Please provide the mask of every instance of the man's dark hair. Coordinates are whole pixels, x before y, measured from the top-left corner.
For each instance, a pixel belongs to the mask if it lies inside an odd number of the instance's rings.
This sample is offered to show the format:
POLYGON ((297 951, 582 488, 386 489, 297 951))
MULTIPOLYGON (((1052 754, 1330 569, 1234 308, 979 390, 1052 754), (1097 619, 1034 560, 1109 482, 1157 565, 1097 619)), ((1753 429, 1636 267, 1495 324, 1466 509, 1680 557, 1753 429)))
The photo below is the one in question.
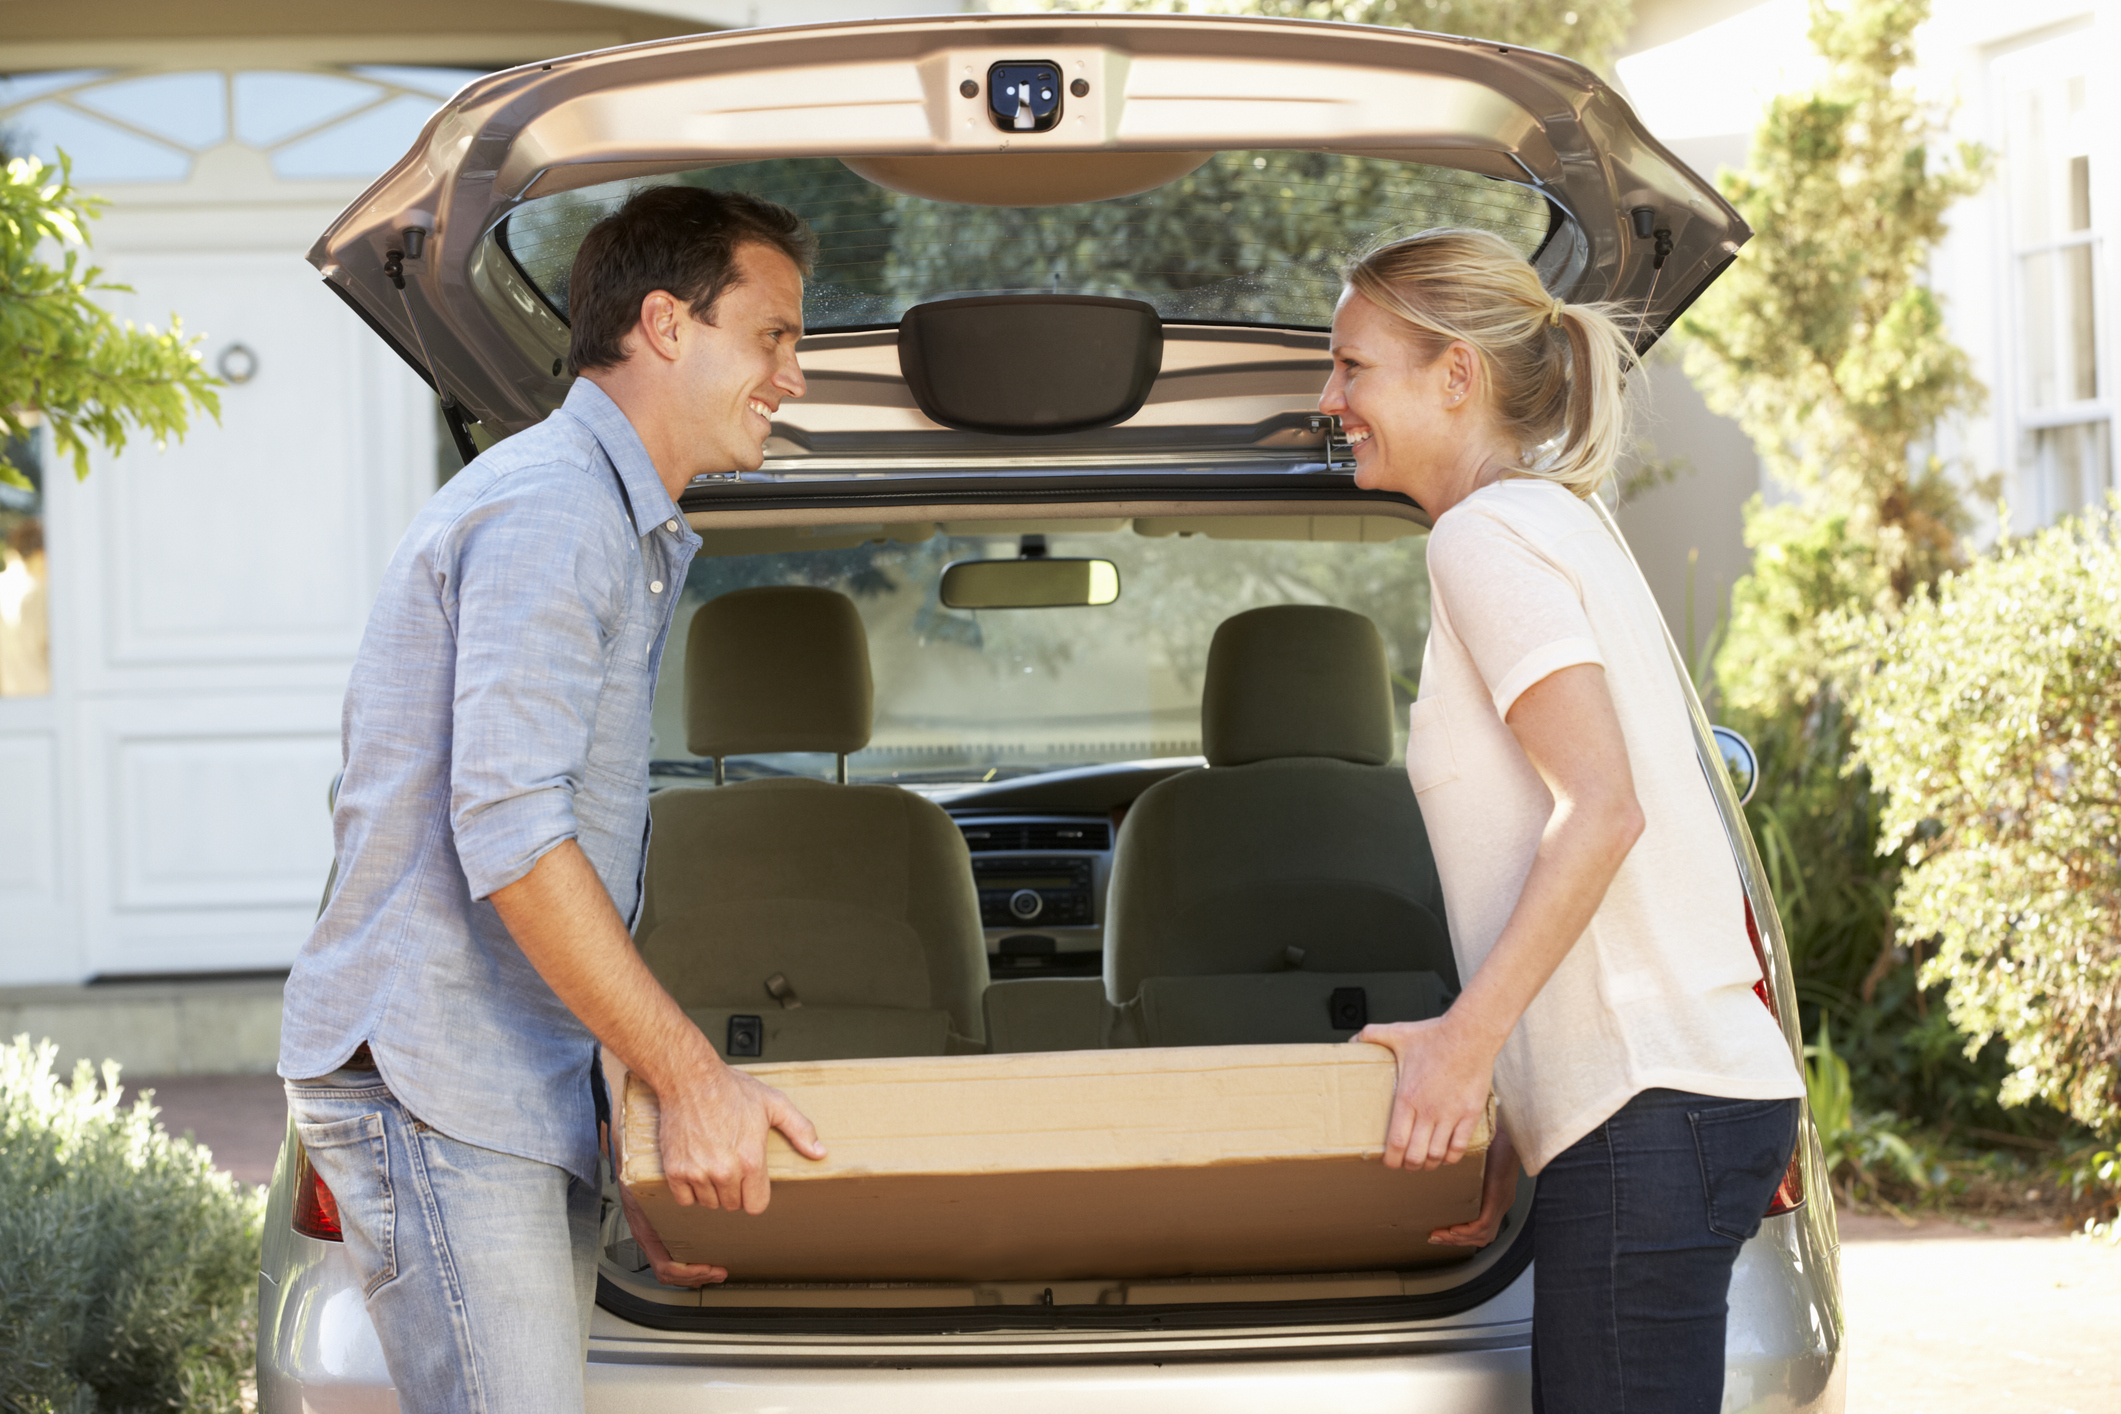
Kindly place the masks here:
POLYGON ((783 253, 807 276, 818 252, 816 238, 800 217, 777 203, 747 194, 686 186, 655 186, 636 193, 617 211, 596 223, 585 236, 571 268, 567 298, 571 335, 566 367, 571 375, 624 362, 624 338, 636 326, 645 297, 660 289, 687 303, 694 318, 711 323, 718 298, 741 279, 734 260, 739 247, 755 243, 783 253))

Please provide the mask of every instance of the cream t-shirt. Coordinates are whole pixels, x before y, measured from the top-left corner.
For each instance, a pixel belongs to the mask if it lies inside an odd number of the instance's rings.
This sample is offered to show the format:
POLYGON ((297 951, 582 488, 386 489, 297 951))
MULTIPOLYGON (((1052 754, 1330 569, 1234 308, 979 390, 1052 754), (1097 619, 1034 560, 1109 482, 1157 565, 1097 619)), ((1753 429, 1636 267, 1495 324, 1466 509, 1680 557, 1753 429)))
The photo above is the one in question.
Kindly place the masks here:
POLYGON ((1578 664, 1603 664, 1646 823, 1588 927, 1519 1021, 1497 1060, 1494 1083, 1502 1114, 1528 1172, 1534 1173, 1644 1090, 1658 1087, 1747 1100, 1800 1096, 1802 1084, 1783 1033, 1751 988, 1762 977, 1745 928, 1742 888, 1732 850, 1699 765, 1686 706, 1654 601, 1632 561, 1588 506, 1553 483, 1513 478, 1483 488, 1437 519, 1428 543, 1432 619, 1407 752, 1408 769, 1438 865, 1460 977, 1473 977, 1516 906, 1552 810, 1552 797, 1504 721, 1523 691, 1555 671, 1578 664))

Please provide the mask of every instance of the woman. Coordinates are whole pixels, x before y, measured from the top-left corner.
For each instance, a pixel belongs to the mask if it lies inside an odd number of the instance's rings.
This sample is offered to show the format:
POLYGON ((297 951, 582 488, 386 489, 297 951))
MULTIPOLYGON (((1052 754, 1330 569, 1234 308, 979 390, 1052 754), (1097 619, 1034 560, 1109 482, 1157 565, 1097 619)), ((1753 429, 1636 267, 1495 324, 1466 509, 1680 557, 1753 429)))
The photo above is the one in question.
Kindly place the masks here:
POLYGON ((1393 1049, 1400 1074, 1384 1161, 1428 1169, 1463 1157, 1493 1086, 1503 1127, 1489 1150, 1481 1216, 1434 1239, 1474 1247, 1492 1241, 1515 1194, 1517 1163, 1540 1178, 1533 1206, 1535 1410, 1715 1411, 1721 1406, 1728 1285, 1738 1246, 1756 1231, 1795 1144, 1801 1081, 1780 1030, 1751 989, 1761 976, 1746 933, 1740 878, 1700 768, 1658 611, 1631 560, 1584 502, 1610 474, 1624 443, 1629 340, 1607 309, 1556 300, 1505 242, 1487 233, 1443 229, 1392 242, 1352 266, 1333 327, 1334 370, 1319 406, 1342 420, 1361 487, 1405 493, 1434 517, 1428 552, 1433 614, 1406 756, 1442 879, 1464 992, 1439 1020, 1370 1026, 1358 1037, 1393 1049))

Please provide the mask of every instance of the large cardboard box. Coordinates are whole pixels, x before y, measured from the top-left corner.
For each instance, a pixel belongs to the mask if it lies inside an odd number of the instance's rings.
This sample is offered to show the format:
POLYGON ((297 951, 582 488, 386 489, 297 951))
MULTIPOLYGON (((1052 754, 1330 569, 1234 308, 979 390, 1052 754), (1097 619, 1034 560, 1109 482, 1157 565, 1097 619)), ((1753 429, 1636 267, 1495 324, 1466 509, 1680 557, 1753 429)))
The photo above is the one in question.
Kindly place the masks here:
POLYGON ((1462 1163, 1427 1172, 1388 1170, 1380 1161, 1396 1072, 1390 1052, 1371 1045, 1285 1045, 754 1064, 748 1071, 785 1092, 816 1125, 831 1154, 813 1163, 773 1135, 769 1156, 771 1206, 762 1216, 677 1205, 664 1180, 657 1149, 658 1105, 654 1090, 607 1059, 619 1112, 614 1137, 620 1176, 677 1259, 722 1264, 743 1281, 985 1281, 1403 1270, 1466 1255, 1427 1242, 1432 1229, 1475 1218, 1491 1115, 1462 1163))

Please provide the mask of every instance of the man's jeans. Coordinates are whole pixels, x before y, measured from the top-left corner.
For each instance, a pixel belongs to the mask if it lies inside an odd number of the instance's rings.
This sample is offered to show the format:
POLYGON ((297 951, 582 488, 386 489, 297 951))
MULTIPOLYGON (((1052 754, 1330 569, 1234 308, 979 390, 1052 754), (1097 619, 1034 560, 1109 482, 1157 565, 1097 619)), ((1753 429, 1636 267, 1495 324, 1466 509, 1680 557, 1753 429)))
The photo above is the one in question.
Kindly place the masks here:
POLYGON ((600 1195, 558 1167, 451 1140, 407 1112, 375 1073, 341 1070, 321 1079, 286 1083, 289 1107, 310 1162, 337 1199, 346 1249, 358 1272, 404 1414, 581 1414, 586 1348, 594 1291, 600 1195))
POLYGON ((1722 1405, 1729 1284, 1739 1246, 1756 1232, 1783 1176, 1797 1136, 1797 1100, 1744 1101, 1652 1089, 1636 1096, 1610 1119, 1555 1158, 1538 1176, 1533 1218, 1534 1270, 1533 1405, 1538 1414, 1716 1414, 1722 1405))

